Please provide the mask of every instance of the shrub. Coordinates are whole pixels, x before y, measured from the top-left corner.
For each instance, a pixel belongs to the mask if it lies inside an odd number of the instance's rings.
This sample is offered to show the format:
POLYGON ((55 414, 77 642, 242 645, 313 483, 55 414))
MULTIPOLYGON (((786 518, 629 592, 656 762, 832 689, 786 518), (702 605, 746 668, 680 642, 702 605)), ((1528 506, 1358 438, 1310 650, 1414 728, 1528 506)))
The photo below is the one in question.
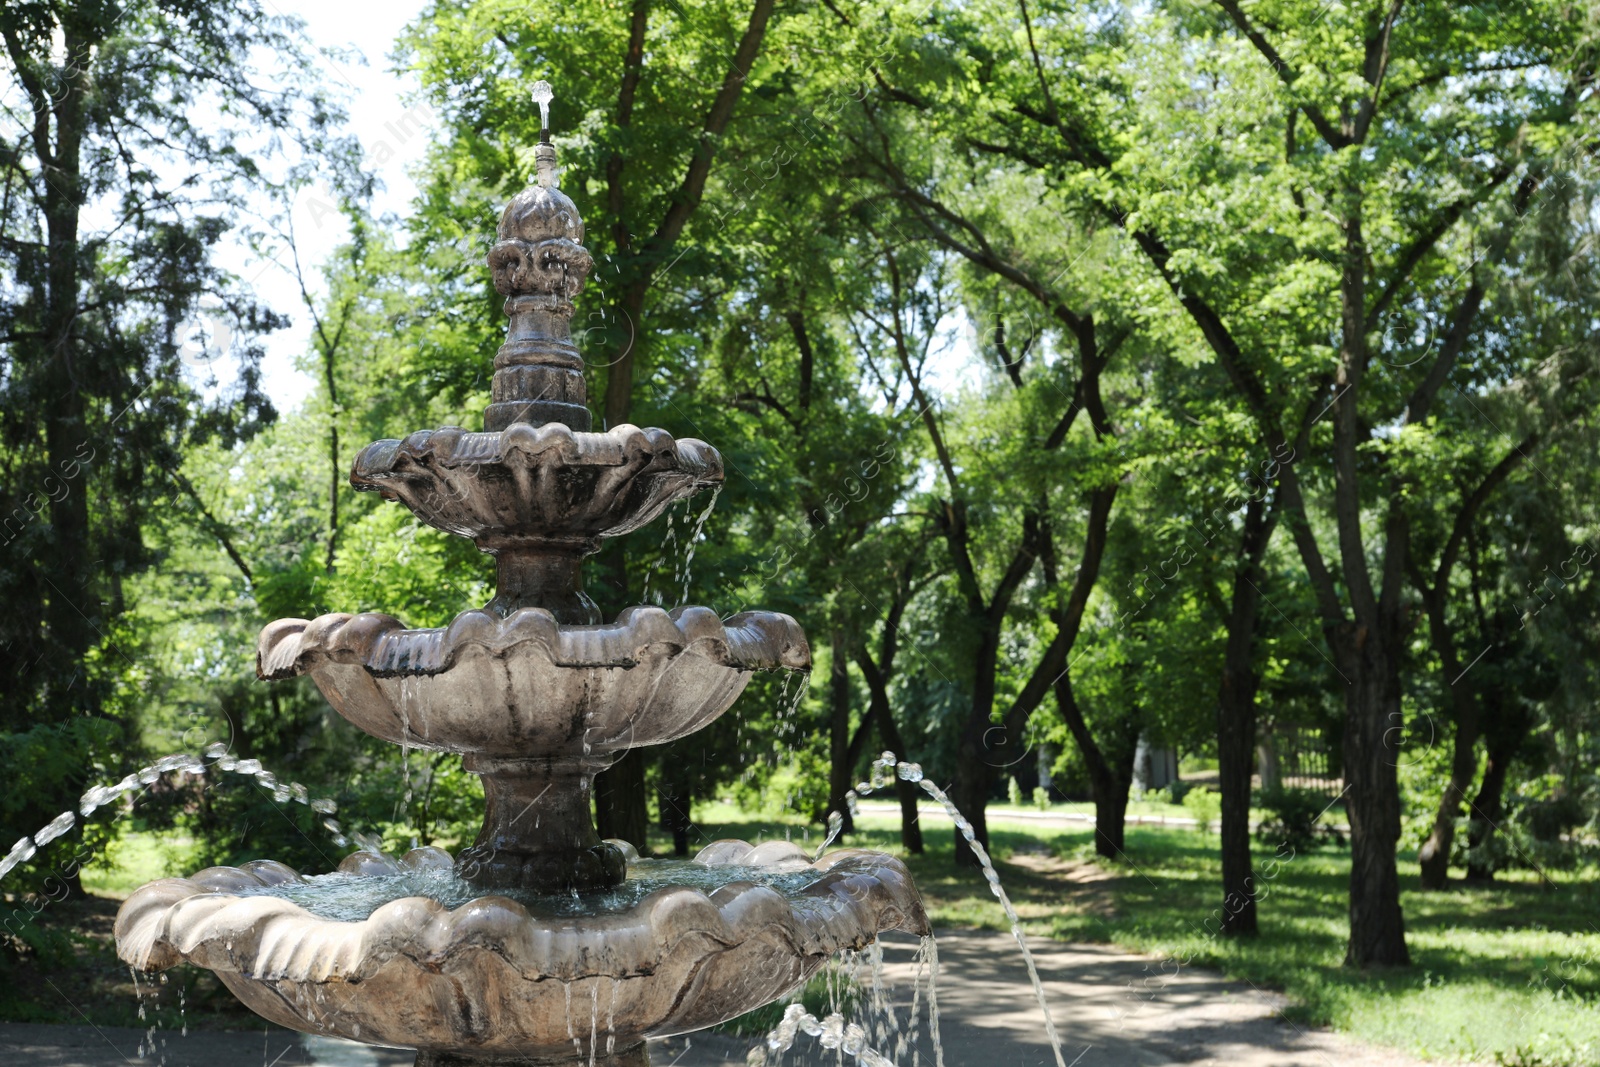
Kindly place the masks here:
POLYGON ((1023 801, 1023 796, 1020 784, 1015 777, 1008 778, 1008 797, 1009 803, 1016 806, 1020 806, 1023 801))
POLYGON ((1311 848, 1326 840, 1342 843, 1344 839, 1337 829, 1319 823, 1319 815, 1329 807, 1329 798, 1321 792, 1302 788, 1280 788, 1260 791, 1256 803, 1270 815, 1263 819, 1257 831, 1258 838, 1264 842, 1286 844, 1297 852, 1311 848))
POLYGON ((1220 816, 1221 802, 1220 794, 1204 788, 1191 788, 1184 792, 1181 802, 1185 808, 1196 821, 1196 829, 1204 835, 1210 832, 1212 822, 1220 816))
POLYGON ((1196 789, 1196 783, 1179 779, 1169 783, 1165 789, 1170 803, 1177 805, 1184 804, 1188 795, 1196 789))
POLYGON ((1049 791, 1045 788, 1041 786, 1034 789, 1032 793, 1032 800, 1035 807, 1041 811, 1049 809, 1050 804, 1049 791))

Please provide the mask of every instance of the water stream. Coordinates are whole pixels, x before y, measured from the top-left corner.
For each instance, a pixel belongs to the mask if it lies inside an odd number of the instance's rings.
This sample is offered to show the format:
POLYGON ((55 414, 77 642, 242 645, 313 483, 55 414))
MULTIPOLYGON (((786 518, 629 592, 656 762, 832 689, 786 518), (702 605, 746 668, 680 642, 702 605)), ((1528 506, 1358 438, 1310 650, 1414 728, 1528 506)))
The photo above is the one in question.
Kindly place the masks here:
POLYGON ((780 1024, 766 1036, 765 1048, 778 1057, 792 1047, 799 1032, 816 1037, 823 1048, 836 1049, 851 1056, 864 1067, 895 1067, 894 1061, 868 1045, 866 1032, 858 1023, 845 1023, 841 1013, 836 1010, 820 1020, 798 1003, 789 1005, 780 1024))
MULTIPOLYGON (((1059 1035, 1055 1026, 1033 955, 1028 947, 1019 915, 1002 887, 997 870, 983 845, 977 840, 974 828, 942 789, 924 777, 920 765, 897 760, 894 753, 886 751, 872 764, 870 781, 858 783, 855 790, 846 791, 846 801, 852 815, 857 815, 856 800, 859 795, 867 795, 893 782, 896 776, 919 786, 944 808, 979 862, 991 891, 1001 905, 1009 921, 1011 932, 1021 951, 1039 1004, 1058 1067, 1067 1067, 1059 1035)), ((830 838, 836 835, 834 819, 841 813, 834 812, 829 815, 830 838)), ((936 1012, 930 990, 930 1008, 936 1012)), ((942 1055, 937 1067, 942 1067, 942 1055)))
POLYGON ((81 818, 86 819, 99 809, 127 794, 141 792, 165 774, 176 771, 199 777, 216 770, 252 777, 280 803, 291 801, 304 804, 324 816, 323 825, 332 835, 335 846, 343 847, 349 843, 338 821, 332 817, 338 809, 332 799, 312 798, 306 787, 297 782, 282 783, 257 760, 239 760, 229 755, 225 743, 219 742, 205 748, 203 755, 184 753, 166 755, 111 785, 93 786, 81 796, 77 811, 64 812, 34 834, 19 839, 0 862, 0 879, 34 856, 38 850, 73 829, 81 818))
MULTIPOLYGON (((657 588, 652 601, 652 584, 656 575, 668 558, 675 558, 676 530, 679 508, 673 507, 666 511, 666 529, 656 560, 646 573, 641 600, 645 604, 653 603, 664 607, 665 594, 657 588)), ((688 506, 686 501, 682 507, 686 510, 688 506)))
POLYGON ((683 590, 680 603, 687 603, 691 578, 691 566, 706 523, 714 511, 723 486, 719 484, 714 488, 709 502, 706 507, 698 516, 686 543, 685 555, 674 575, 675 584, 681 583, 683 590))

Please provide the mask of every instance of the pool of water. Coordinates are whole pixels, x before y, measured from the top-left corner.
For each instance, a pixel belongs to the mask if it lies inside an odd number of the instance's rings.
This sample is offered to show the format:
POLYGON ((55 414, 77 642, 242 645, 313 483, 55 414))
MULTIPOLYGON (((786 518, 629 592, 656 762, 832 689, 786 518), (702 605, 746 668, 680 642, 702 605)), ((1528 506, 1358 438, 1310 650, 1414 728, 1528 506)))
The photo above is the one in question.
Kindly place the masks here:
POLYGON ((811 867, 790 870, 730 865, 712 866, 689 860, 641 860, 629 866, 627 881, 614 889, 585 893, 541 894, 523 890, 486 890, 463 879, 450 869, 411 870, 389 875, 326 874, 299 881, 234 891, 240 895, 283 897, 319 917, 340 921, 362 921, 384 904, 408 897, 428 897, 451 909, 489 895, 511 898, 539 917, 590 917, 625 911, 659 889, 684 886, 707 893, 734 882, 752 882, 791 896, 817 880, 822 874, 811 867))

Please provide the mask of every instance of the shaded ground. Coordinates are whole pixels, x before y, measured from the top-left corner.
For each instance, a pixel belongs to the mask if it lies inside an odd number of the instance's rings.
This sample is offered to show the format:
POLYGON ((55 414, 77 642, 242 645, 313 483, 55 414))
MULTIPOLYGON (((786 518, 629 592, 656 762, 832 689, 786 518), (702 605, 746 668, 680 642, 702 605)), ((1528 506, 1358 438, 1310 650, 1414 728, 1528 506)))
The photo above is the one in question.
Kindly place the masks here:
MULTIPOLYGON (((1216 975, 1102 947, 1030 939, 1062 1039, 1065 1063, 1079 1067, 1152 1067, 1163 1064, 1227 1065, 1233 1067, 1409 1067, 1418 1062, 1398 1053, 1362 1046, 1334 1034, 1277 1020, 1283 998, 1216 975)), ((153 1056, 145 1032, 123 1028, 0 1024, 0 1063, 48 1067, 206 1067, 400 1067, 411 1063, 410 1055, 323 1039, 309 1040, 274 1028, 232 1033, 156 1031, 153 1056)), ((988 931, 942 931, 938 942, 942 974, 937 990, 945 1062, 952 1067, 1049 1067, 1054 1060, 1017 946, 1008 936, 988 931)), ((657 1043, 651 1058, 656 1067, 732 1067, 746 1064, 748 1051, 758 1040, 705 1033, 657 1043)), ((884 967, 890 1011, 901 1028, 909 1021, 915 940, 895 935, 887 940, 884 967)), ((903 1065, 911 1063, 911 1047, 884 1025, 885 1016, 865 1006, 856 1014, 873 1032, 874 1045, 903 1065)), ((838 1056, 803 1036, 783 1062, 796 1067, 838 1063, 838 1056)), ((935 1056, 924 1025, 917 1043, 920 1063, 931 1065, 935 1056)))
MULTIPOLYGON (((1415 1056, 1520 1067, 1592 1067, 1600 1061, 1600 932, 1595 931, 1595 871, 1505 872, 1499 882, 1403 896, 1413 968, 1361 973, 1341 966, 1347 929, 1348 852, 1329 845, 1287 856, 1263 843, 1257 848, 1257 872, 1265 889, 1260 939, 1215 938, 1203 920, 1212 913, 1219 876, 1214 837, 1186 829, 1130 828, 1124 861, 1110 864, 1093 856, 1087 829, 1053 830, 995 820, 990 833, 1005 884, 1030 930, 1059 939, 1051 950, 1129 962, 1132 972, 1109 963, 1125 1004, 1112 1017, 1122 1028, 1084 1055, 1084 1067, 1119 1034, 1140 1027, 1171 991, 1163 982, 1174 972, 1230 979, 1218 1002, 1242 1005, 1255 1014, 1211 1018, 1212 1004, 1183 1006, 1183 1021, 1121 1043, 1118 1063, 1183 1062, 1169 1032, 1260 1024, 1288 997, 1277 1032, 1329 1023, 1348 1036, 1334 1062, 1409 1062, 1395 1055, 1369 1061, 1351 1058, 1364 1042, 1403 1049, 1415 1056), (1153 983, 1154 1000, 1137 992, 1153 983)), ((0 1019, 106 1028, 110 1048, 137 1048, 142 1026, 243 1031, 260 1039, 260 1025, 207 973, 191 968, 174 968, 166 985, 144 986, 147 1019, 139 1020, 129 971, 115 960, 109 933, 117 902, 103 899, 48 904, 26 928, 31 948, 0 980, 0 1019), (110 1033, 113 1027, 133 1028, 131 1043, 110 1033)), ((928 853, 907 859, 937 925, 995 931, 1008 959, 1005 919, 981 878, 954 863, 949 826, 927 823, 928 853)), ((732 819, 698 827, 701 836, 806 840, 805 826, 732 819)), ((743 1062, 750 1041, 702 1034, 678 1067, 743 1062)), ((849 844, 896 849, 898 820, 867 814, 849 844)), ((1063 975, 1072 1024, 1093 1028, 1093 981, 1063 975)), ((40 1047, 0 1044, 0 1066, 14 1062, 55 1063, 44 1054, 51 1030, 40 1047)), ((993 985, 984 996, 1031 1013, 1019 968, 1016 988, 993 985)), ((1220 1039, 1191 1040, 1194 1063, 1226 1055, 1220 1039)), ((1415 884, 1415 858, 1405 853, 1400 862, 1403 885, 1415 884)), ((354 1067, 384 1067, 400 1061, 354 1059, 354 1067)), ((1244 1039, 1251 1049, 1275 1047, 1260 1034, 1244 1039)), ((656 1059, 659 1067, 684 1050, 679 1042, 656 1059)), ((297 1045, 281 1063, 306 1063, 297 1045)), ((240 1057, 253 1067, 260 1051, 240 1057)))

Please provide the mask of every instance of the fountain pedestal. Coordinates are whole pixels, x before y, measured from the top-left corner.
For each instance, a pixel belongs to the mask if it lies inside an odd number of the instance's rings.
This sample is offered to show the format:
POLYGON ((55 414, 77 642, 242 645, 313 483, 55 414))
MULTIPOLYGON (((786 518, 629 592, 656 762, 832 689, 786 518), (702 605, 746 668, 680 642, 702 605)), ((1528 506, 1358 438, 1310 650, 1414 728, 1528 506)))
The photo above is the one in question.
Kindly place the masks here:
POLYGON ((580 892, 618 886, 626 877, 625 857, 618 847, 600 840, 591 819, 593 777, 607 762, 542 758, 516 760, 490 759, 468 755, 464 768, 482 777, 486 805, 484 823, 474 844, 461 852, 456 861, 456 872, 473 884, 487 888, 536 888, 580 892))

